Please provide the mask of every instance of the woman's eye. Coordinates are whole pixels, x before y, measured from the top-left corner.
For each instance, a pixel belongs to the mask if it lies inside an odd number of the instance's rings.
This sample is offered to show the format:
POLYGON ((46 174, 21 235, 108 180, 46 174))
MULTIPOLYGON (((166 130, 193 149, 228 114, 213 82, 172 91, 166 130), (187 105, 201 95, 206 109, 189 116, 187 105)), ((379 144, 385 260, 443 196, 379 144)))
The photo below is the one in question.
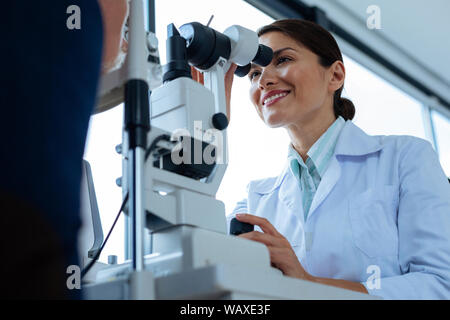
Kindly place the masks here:
POLYGON ((281 57, 277 59, 277 65, 281 64, 282 63, 289 61, 291 61, 291 59, 287 57, 281 57))
POLYGON ((260 74, 260 72, 256 70, 251 72, 250 72, 249 76, 250 80, 253 80, 256 76, 260 74))

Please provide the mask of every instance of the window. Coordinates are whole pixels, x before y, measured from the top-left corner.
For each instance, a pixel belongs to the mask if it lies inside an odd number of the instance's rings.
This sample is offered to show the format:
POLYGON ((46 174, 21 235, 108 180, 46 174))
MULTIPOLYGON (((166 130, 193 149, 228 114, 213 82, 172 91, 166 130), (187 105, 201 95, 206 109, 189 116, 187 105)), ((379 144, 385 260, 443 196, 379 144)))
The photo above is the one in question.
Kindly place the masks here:
POLYGON ((411 135, 426 139, 425 131, 422 119, 422 104, 399 89, 393 86, 386 81, 346 56, 344 56, 344 64, 346 68, 346 79, 343 92, 343 96, 347 97, 354 103, 356 111, 354 120, 354 123, 363 129, 367 134, 374 135, 411 135))
POLYGON ((447 176, 450 177, 450 119, 445 117, 440 113, 436 111, 432 111, 432 117, 437 143, 437 147, 440 159, 441 164, 447 176))

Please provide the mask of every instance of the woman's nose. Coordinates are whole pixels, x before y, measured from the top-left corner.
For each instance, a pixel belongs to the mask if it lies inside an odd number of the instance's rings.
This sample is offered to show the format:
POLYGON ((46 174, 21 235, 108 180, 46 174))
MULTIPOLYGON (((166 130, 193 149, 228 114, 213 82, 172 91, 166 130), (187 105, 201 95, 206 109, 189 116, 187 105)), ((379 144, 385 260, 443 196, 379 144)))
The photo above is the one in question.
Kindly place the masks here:
POLYGON ((258 80, 259 82, 259 87, 260 89, 264 89, 268 87, 269 86, 274 85, 276 82, 276 76, 272 70, 269 69, 271 68, 265 68, 265 69, 261 71, 261 74, 258 80))

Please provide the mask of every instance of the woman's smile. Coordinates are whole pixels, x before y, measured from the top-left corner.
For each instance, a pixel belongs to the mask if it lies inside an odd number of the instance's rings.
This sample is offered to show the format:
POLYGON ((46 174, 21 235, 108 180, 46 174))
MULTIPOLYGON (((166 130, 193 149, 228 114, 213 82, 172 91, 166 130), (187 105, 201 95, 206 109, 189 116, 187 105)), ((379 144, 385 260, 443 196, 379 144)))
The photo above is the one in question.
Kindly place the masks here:
POLYGON ((291 91, 285 90, 274 90, 265 95, 264 95, 263 99, 262 104, 264 107, 268 107, 273 105, 279 101, 287 96, 290 92, 291 91))

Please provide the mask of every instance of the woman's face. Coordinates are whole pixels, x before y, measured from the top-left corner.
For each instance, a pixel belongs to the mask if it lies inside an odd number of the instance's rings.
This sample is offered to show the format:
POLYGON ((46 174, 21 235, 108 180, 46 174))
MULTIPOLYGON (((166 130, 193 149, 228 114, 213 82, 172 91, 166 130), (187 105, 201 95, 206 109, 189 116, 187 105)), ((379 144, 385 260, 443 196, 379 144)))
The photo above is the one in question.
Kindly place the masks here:
POLYGON ((261 119, 270 127, 283 127, 308 121, 319 114, 333 112, 332 103, 332 92, 326 78, 330 75, 325 68, 319 64, 319 57, 308 49, 300 45, 293 39, 280 32, 269 32, 259 37, 260 43, 272 48, 274 55, 272 62, 266 68, 254 65, 248 75, 251 82, 250 97, 261 119))

